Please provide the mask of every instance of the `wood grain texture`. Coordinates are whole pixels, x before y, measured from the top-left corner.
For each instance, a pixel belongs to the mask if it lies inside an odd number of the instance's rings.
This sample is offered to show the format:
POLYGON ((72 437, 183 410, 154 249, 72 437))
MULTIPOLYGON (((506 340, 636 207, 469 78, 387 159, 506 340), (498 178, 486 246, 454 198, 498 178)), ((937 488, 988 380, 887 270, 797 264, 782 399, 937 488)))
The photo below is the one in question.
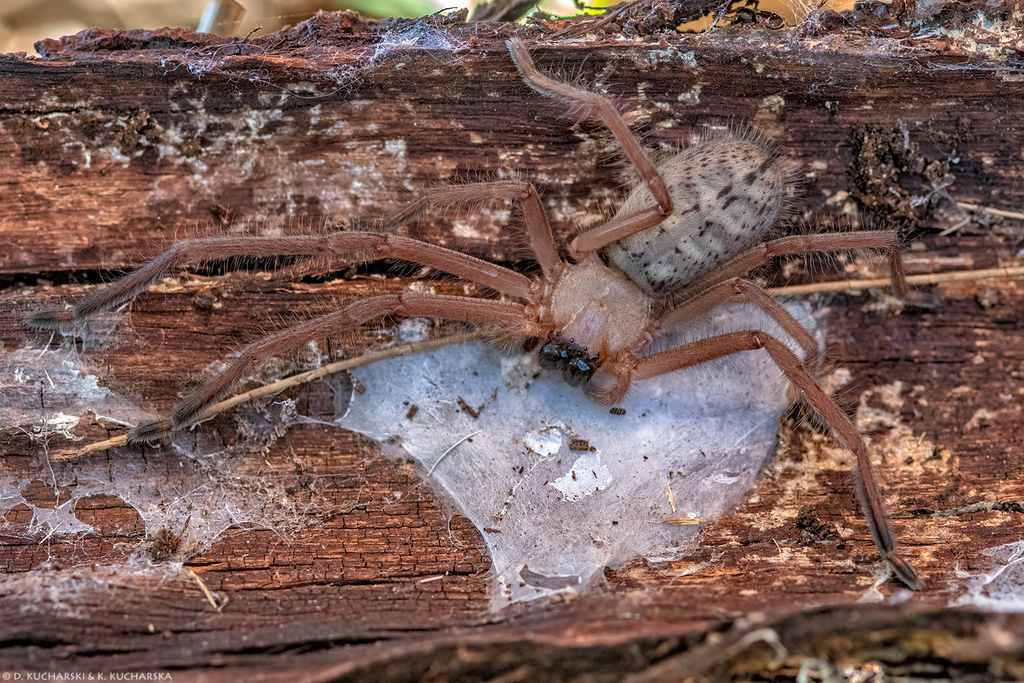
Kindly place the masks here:
MULTIPOLYGON (((137 511, 113 495, 80 500, 73 514, 96 532, 68 537, 39 530, 27 505, 11 509, 0 537, 0 669, 174 671, 174 680, 290 680, 618 679, 627 674, 794 677, 802 663, 825 658, 915 675, 937 662, 945 671, 1020 675, 1019 617, 942 609, 964 594, 967 576, 993 568, 985 549, 1020 540, 1023 453, 1020 421, 1024 351, 1021 281, 1006 280, 927 287, 901 305, 873 292, 828 296, 828 359, 851 376, 839 399, 852 413, 861 400, 876 412, 861 411, 902 544, 929 586, 911 597, 889 582, 878 589, 902 605, 855 606, 881 570, 847 475, 853 458, 796 415, 783 425, 781 450, 744 506, 703 531, 700 550, 668 566, 634 561, 584 596, 489 613, 489 564, 479 532, 432 493, 412 466, 386 459, 364 438, 322 424, 297 425, 254 446, 230 414, 203 425, 197 437, 236 454, 236 468, 304 506, 305 526, 284 532, 238 526, 201 551, 167 548, 187 562, 126 570, 115 568, 152 542, 137 511), (187 569, 227 604, 216 611, 187 569), (781 650, 747 635, 759 628, 776 634, 781 650)), ((303 232, 330 223, 367 226, 433 182, 522 173, 537 184, 560 237, 604 216, 618 196, 620 170, 599 127, 566 119, 517 78, 502 41, 520 31, 542 68, 568 72, 614 97, 650 146, 679 144, 707 119, 751 121, 794 157, 806 177, 801 207, 814 216, 838 211, 856 199, 923 232, 907 252, 915 272, 1016 264, 1022 234, 1019 220, 972 221, 947 237, 934 231, 960 220, 949 199, 1013 210, 1024 206, 1024 63, 1013 49, 995 59, 940 38, 811 31, 801 33, 735 28, 698 36, 659 33, 624 42, 600 31, 577 43, 501 24, 362 23, 350 15, 322 15, 291 30, 244 43, 177 31, 88 33, 43 44, 44 59, 1 56, 0 167, 0 337, 5 355, 45 341, 21 328, 21 315, 49 302, 69 300, 187 234, 303 232)), ((378 291, 403 291, 409 280, 364 270, 330 282, 271 275, 258 266, 244 271, 212 269, 167 280, 137 301, 112 334, 80 354, 97 381, 153 412, 166 412, 188 382, 243 343, 284 322, 378 291)), ((57 435, 41 441, 22 425, 0 431, 0 477, 31 482, 19 493, 39 508, 56 507, 73 493, 74 481, 55 491, 48 454, 76 445, 57 435)), ((492 209, 417 222, 408 233, 504 263, 517 261, 507 210, 492 209)), ((169 482, 183 463, 169 449, 127 448, 92 457, 127 460, 169 482)), ((320 382, 290 392, 303 415, 333 416, 333 390, 320 382)), ((118 426, 95 418, 73 432, 87 442, 108 437, 118 426)), ((777 282, 816 278, 793 265, 768 274, 777 282)), ((339 342, 348 353, 373 342, 373 331, 339 342)))

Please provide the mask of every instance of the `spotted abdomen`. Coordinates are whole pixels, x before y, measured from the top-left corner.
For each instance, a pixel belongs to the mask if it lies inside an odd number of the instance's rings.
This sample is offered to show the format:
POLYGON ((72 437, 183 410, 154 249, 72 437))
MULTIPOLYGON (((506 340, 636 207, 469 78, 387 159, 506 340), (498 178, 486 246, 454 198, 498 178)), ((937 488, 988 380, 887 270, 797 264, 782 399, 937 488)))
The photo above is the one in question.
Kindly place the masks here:
MULTIPOLYGON (((651 294, 671 292, 762 241, 778 218, 793 183, 791 164, 755 135, 742 133, 729 133, 701 140, 660 164, 658 168, 669 190, 674 210, 662 223, 609 246, 608 257, 639 286, 651 294)), ((651 206, 651 196, 644 186, 633 191, 617 213, 621 218, 651 206)))

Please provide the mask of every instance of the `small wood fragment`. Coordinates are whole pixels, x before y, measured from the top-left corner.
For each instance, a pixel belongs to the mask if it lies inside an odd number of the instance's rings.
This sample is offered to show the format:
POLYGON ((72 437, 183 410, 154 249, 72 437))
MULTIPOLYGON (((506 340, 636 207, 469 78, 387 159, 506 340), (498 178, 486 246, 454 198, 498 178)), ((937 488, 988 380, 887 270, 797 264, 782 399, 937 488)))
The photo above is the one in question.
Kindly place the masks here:
POLYGON ((464 399, 460 395, 457 399, 458 404, 463 411, 470 415, 473 419, 477 419, 479 415, 483 408, 483 406, 477 409, 474 409, 466 403, 464 399))
POLYGON ((211 592, 197 573, 190 569, 186 569, 185 571, 187 575, 195 581, 208 601, 214 608, 219 613, 227 603, 226 599, 222 598, 222 600, 218 601, 216 596, 211 592))
POLYGON ((696 525, 706 521, 704 518, 690 517, 684 517, 682 518, 670 518, 664 519, 665 523, 683 526, 696 525))

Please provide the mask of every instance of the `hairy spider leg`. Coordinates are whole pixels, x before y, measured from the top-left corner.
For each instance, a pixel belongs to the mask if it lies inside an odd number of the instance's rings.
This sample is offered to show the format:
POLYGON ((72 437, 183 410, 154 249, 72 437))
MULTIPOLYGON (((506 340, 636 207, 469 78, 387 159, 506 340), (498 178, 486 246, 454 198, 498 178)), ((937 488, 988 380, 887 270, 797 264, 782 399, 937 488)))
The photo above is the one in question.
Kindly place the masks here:
POLYGON ((72 310, 45 310, 26 316, 25 323, 31 328, 47 330, 61 330, 133 299, 170 271, 185 266, 238 257, 312 256, 355 254, 369 255, 369 260, 393 258, 409 261, 440 270, 509 295, 529 299, 533 282, 527 277, 510 269, 449 249, 403 236, 364 232, 342 232, 329 235, 278 237, 235 236, 193 239, 180 242, 133 272, 81 299, 72 310))
POLYGON ((678 306, 671 313, 673 321, 672 325, 657 324, 663 329, 676 326, 692 320, 737 297, 755 305, 774 320, 805 351, 804 366, 813 368, 817 367, 819 351, 818 345, 811 335, 789 312, 761 287, 749 280, 738 278, 733 278, 717 284, 678 306))
MULTIPOLYGON (((899 297, 906 293, 906 279, 898 237, 894 231, 851 231, 788 236, 765 242, 743 252, 693 281, 672 298, 677 302, 683 301, 726 280, 744 276, 755 268, 778 256, 826 251, 843 251, 857 249, 880 249, 888 253, 891 287, 899 297)), ((675 325, 677 321, 670 313, 662 321, 663 326, 675 325)))
POLYGON ((530 245, 536 259, 546 279, 553 282, 562 271, 563 263, 559 256, 548 218, 535 188, 531 183, 511 180, 442 186, 425 193, 398 212, 388 217, 385 224, 388 228, 395 227, 417 217, 430 208, 445 208, 456 205, 480 203, 505 200, 518 201, 522 207, 530 245))
POLYGON ((806 352, 804 366, 813 368, 817 366, 819 350, 817 345, 799 322, 760 287, 742 277, 752 269, 779 255, 820 251, 839 251, 858 248, 882 248, 888 252, 893 290, 905 292, 905 277, 896 234, 891 231, 858 231, 843 233, 830 233, 787 237, 767 242, 742 253, 689 285, 681 293, 674 296, 675 301, 663 316, 654 323, 652 335, 680 326, 739 296, 756 305, 777 322, 806 352))
MULTIPOLYGON (((838 251, 859 248, 879 248, 889 251, 893 288, 898 291, 905 291, 905 279, 896 234, 890 231, 860 231, 854 232, 793 236, 770 241, 742 253, 696 280, 680 292, 660 301, 661 312, 654 315, 648 339, 683 325, 736 297, 744 297, 774 319, 805 351, 805 367, 815 368, 819 360, 819 347, 799 322, 760 287, 741 276, 778 255, 807 253, 817 251, 838 251)), ((615 384, 591 387, 590 393, 598 401, 609 404, 618 403, 628 392, 633 365, 642 355, 643 347, 638 347, 604 367, 605 372, 616 377, 615 384)))
POLYGON ((128 443, 152 442, 171 432, 184 429, 195 423, 210 406, 225 396, 253 366, 270 358, 294 352, 309 342, 333 336, 385 315, 406 317, 421 316, 494 325, 523 337, 535 336, 540 333, 526 317, 526 307, 522 304, 469 297, 407 293, 375 296, 354 303, 340 310, 282 330, 247 346, 223 372, 195 389, 173 409, 171 418, 143 423, 128 432, 128 443))
POLYGON ((628 159, 636 169, 653 196, 654 206, 596 227, 576 237, 570 244, 570 253, 577 260, 623 238, 659 224, 672 213, 672 202, 662 177, 639 141, 629 128, 611 100, 603 96, 571 85, 542 73, 535 66, 526 48, 519 39, 513 38, 506 43, 512 58, 527 85, 543 95, 570 105, 571 112, 585 118, 601 122, 614 136, 628 159))
POLYGON ((758 307, 778 324, 804 351, 804 366, 817 369, 819 361, 819 351, 818 344, 798 320, 762 288, 751 281, 740 278, 733 278, 718 283, 686 300, 672 309, 661 320, 655 319, 644 342, 606 365, 605 372, 615 378, 614 384, 604 383, 588 387, 589 394, 596 400, 604 404, 616 404, 624 398, 630 387, 635 365, 642 356, 644 347, 656 335, 681 326, 734 299, 744 300, 758 307))
POLYGON ((899 552, 872 469, 869 452, 862 438, 848 418, 839 407, 817 384, 794 353, 780 341, 765 332, 756 330, 744 330, 716 336, 692 342, 640 359, 632 373, 632 380, 642 380, 744 351, 764 349, 823 419, 846 447, 854 453, 857 461, 856 492, 873 539, 882 558, 902 582, 913 590, 923 589, 923 582, 899 552))
POLYGON ((570 245, 570 252, 574 258, 579 259, 596 252, 610 244, 657 225, 665 219, 656 209, 648 209, 643 211, 622 217, 613 218, 602 224, 594 227, 574 238, 570 245))

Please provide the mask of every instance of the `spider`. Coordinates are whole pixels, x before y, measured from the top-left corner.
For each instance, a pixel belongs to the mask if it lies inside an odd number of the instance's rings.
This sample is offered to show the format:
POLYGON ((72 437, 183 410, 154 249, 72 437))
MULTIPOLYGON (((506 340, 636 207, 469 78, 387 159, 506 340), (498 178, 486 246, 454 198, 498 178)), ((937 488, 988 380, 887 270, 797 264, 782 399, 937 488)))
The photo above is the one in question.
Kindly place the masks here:
POLYGON ((779 255, 866 248, 881 249, 889 254, 893 288, 901 293, 905 286, 897 236, 890 230, 798 235, 768 240, 766 235, 779 218, 795 177, 791 165, 760 136, 742 130, 706 137, 656 164, 609 99, 539 72, 521 41, 512 38, 506 46, 525 83, 540 94, 568 106, 574 114, 603 123, 641 179, 610 220, 573 238, 561 256, 537 191, 529 181, 505 180, 448 186, 428 192, 389 218, 385 226, 394 228, 433 208, 512 200, 522 209, 527 238, 540 272, 537 278, 449 249, 390 232, 347 231, 318 236, 263 237, 235 236, 184 240, 121 279, 81 299, 72 309, 40 311, 25 318, 31 328, 69 333, 92 316, 132 300, 169 271, 190 264, 240 257, 354 256, 409 261, 484 286, 504 296, 498 299, 411 292, 373 296, 271 335, 247 346, 228 368, 187 395, 167 418, 141 423, 128 433, 129 443, 151 442, 195 424, 212 404, 226 395, 255 364, 384 316, 419 316, 468 322, 488 328, 498 344, 507 348, 533 341, 539 346, 539 362, 602 403, 613 404, 623 398, 634 382, 744 351, 765 350, 857 460, 856 491, 878 552, 899 579, 914 590, 924 584, 897 549, 863 439, 845 414, 813 379, 819 348, 809 333, 765 291, 744 276, 754 268, 779 255), (760 307, 803 349, 803 360, 786 345, 763 330, 751 329, 712 336, 645 356, 645 347, 662 332, 683 324, 738 296, 760 307))

